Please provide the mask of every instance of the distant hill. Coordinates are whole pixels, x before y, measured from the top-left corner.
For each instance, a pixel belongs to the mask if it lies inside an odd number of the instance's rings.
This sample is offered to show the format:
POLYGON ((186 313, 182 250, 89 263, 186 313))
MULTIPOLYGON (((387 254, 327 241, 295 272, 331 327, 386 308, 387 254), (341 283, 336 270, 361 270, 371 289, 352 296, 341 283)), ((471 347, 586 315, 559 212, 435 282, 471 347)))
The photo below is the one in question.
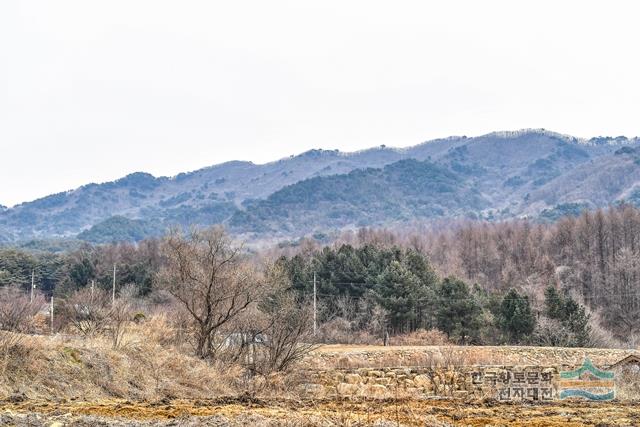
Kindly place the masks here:
POLYGON ((131 219, 121 216, 113 216, 92 226, 91 228, 78 234, 77 239, 97 243, 106 243, 124 241, 139 241, 145 238, 157 236, 162 234, 164 230, 160 227, 155 227, 152 221, 131 219))
POLYGON ((321 232, 356 226, 377 225, 445 217, 473 217, 493 219, 527 216, 546 220, 623 200, 640 203, 640 143, 638 139, 600 137, 586 140, 542 130, 525 130, 513 132, 498 132, 474 138, 453 137, 426 142, 410 148, 377 147, 355 153, 343 153, 336 150, 314 150, 262 165, 239 161, 230 162, 171 177, 155 177, 146 173, 135 173, 113 182, 92 184, 6 209, 0 208, 0 243, 38 239, 78 238, 89 241, 138 240, 146 236, 162 234, 171 225, 224 223, 236 233, 252 238, 297 236, 314 231, 321 232))
POLYGON ((239 231, 251 231, 259 233, 282 233, 287 234, 306 233, 317 229, 356 226, 381 225, 387 223, 469 214, 479 211, 488 206, 488 202, 468 178, 447 168, 428 161, 409 159, 396 162, 379 169, 371 168, 353 171, 348 174, 312 178, 286 187, 270 195, 266 200, 248 201, 242 210, 237 212, 230 221, 232 228, 239 231))

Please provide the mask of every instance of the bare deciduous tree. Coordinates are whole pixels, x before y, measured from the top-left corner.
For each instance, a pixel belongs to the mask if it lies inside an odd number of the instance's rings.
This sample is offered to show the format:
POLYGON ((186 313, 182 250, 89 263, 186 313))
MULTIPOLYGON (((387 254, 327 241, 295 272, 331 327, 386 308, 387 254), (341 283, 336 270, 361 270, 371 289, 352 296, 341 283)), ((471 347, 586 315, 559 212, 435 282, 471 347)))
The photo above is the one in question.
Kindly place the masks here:
POLYGON ((41 295, 36 295, 32 301, 30 296, 17 287, 4 287, 0 289, 0 374, 4 375, 7 368, 7 360, 12 356, 16 357, 21 344, 25 336, 24 333, 30 332, 35 315, 41 310, 44 305, 44 301, 41 295))
POLYGON ((276 266, 272 265, 267 268, 264 281, 268 284, 268 289, 257 304, 253 304, 250 309, 242 317, 242 321, 237 325, 242 327, 241 333, 233 337, 237 341, 233 346, 242 353, 236 360, 244 360, 251 371, 261 375, 267 375, 273 372, 285 371, 300 360, 313 349, 317 347, 314 343, 312 334, 313 326, 313 315, 310 301, 303 301, 297 293, 292 289, 290 281, 283 270, 276 266))
POLYGON ((131 302, 125 298, 120 298, 115 301, 108 314, 107 333, 111 340, 113 349, 119 349, 123 343, 127 327, 133 320, 133 311, 131 302))
POLYGON ((233 244, 222 228, 216 227, 208 229, 193 229, 187 238, 178 231, 173 231, 165 240, 163 246, 165 264, 158 277, 158 283, 179 301, 189 313, 193 322, 193 333, 195 352, 200 358, 208 358, 212 356, 218 330, 245 310, 256 300, 262 289, 260 277, 252 266, 242 258, 241 248, 233 244))
POLYGON ((640 255, 633 253, 629 248, 623 248, 617 253, 615 266, 612 269, 612 273, 610 279, 610 286, 604 291, 607 293, 605 297, 606 304, 609 309, 607 311, 609 324, 615 325, 621 335, 630 338, 635 336, 640 331, 640 300, 637 289, 640 278, 640 255))
POLYGON ((298 362, 316 346, 311 343, 312 337, 312 312, 307 304, 301 304, 296 299, 293 293, 285 291, 276 294, 267 303, 268 307, 263 307, 265 318, 262 333, 264 337, 262 357, 255 365, 258 371, 263 374, 276 371, 285 371, 294 364, 298 362))
POLYGON ((84 337, 88 337, 103 333, 107 329, 110 317, 111 303, 109 295, 106 291, 99 289, 82 288, 76 291, 68 298, 64 302, 62 310, 65 322, 69 324, 84 337))

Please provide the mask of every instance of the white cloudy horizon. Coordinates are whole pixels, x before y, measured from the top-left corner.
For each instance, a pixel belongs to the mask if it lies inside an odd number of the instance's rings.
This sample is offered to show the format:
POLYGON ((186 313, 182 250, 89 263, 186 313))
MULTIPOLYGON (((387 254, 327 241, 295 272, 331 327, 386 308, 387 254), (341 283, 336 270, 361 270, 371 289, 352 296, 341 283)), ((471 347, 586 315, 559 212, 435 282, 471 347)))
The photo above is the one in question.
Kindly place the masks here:
POLYGON ((456 0, 447 2, 322 1, 316 2, 250 0, 235 2, 136 0, 102 2, 87 0, 8 0, 0 4, 0 204, 10 206, 91 183, 111 181, 138 170, 165 177, 236 159, 264 163, 316 148, 353 151, 382 145, 404 147, 451 135, 477 136, 495 131, 541 128, 582 138, 640 134, 636 111, 640 100, 640 58, 635 54, 637 5, 633 2, 561 1, 456 0))

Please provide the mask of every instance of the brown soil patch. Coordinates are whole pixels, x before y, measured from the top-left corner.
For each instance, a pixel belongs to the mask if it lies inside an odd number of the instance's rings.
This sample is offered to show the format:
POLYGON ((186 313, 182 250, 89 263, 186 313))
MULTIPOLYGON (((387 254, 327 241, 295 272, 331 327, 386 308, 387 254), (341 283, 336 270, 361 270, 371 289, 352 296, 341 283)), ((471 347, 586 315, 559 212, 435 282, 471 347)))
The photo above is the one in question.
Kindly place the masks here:
POLYGON ((133 423, 152 420, 175 420, 191 417, 223 416, 231 420, 249 413, 263 417, 277 424, 299 420, 305 425, 338 425, 351 426, 370 425, 382 420, 405 426, 443 425, 468 426, 560 426, 564 427, 581 426, 621 426, 640 425, 640 406, 633 402, 599 402, 565 401, 561 402, 504 404, 491 401, 466 402, 458 400, 407 400, 399 399, 375 400, 353 399, 299 400, 272 399, 268 400, 241 397, 204 400, 178 400, 163 402, 104 401, 98 403, 76 402, 35 402, 5 403, 0 406, 1 410, 16 413, 38 413, 48 415, 71 414, 75 416, 94 416, 107 421, 111 419, 128 419, 133 423))

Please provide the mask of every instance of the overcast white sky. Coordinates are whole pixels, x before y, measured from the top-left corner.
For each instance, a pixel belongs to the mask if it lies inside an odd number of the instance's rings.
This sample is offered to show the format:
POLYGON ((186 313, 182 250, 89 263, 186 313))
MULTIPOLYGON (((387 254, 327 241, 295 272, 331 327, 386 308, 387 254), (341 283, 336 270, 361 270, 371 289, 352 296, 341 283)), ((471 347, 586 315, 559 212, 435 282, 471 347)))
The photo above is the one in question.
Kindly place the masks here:
POLYGON ((314 148, 354 150, 381 144, 405 146, 448 135, 476 135, 498 130, 540 127, 584 137, 603 135, 640 135, 640 67, 638 18, 640 10, 635 1, 450 1, 247 1, 129 0, 25 1, 0 1, 0 204, 11 205, 88 183, 115 179, 133 171, 170 175, 233 159, 265 162, 314 148))

